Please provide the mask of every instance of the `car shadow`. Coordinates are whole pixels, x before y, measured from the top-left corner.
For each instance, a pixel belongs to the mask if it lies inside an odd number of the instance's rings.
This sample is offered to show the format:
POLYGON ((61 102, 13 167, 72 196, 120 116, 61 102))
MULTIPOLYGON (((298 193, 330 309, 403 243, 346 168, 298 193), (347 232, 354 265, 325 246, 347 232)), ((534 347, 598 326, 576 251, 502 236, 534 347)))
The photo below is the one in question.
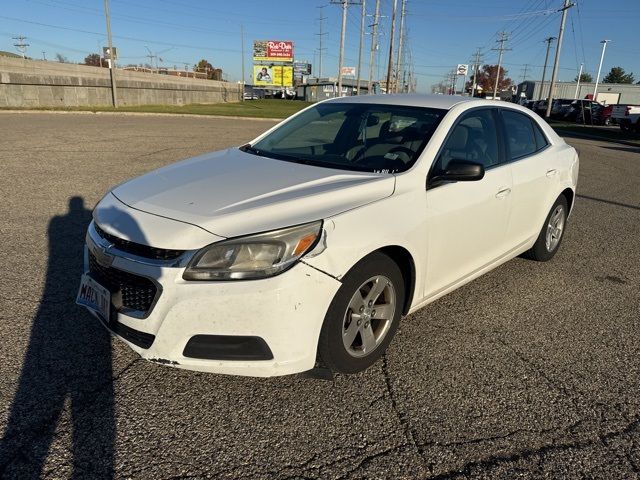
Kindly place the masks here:
POLYGON ((640 146, 636 147, 628 147, 608 146, 604 146, 600 147, 605 149, 621 151, 632 153, 640 153, 640 146))
POLYGON ((635 205, 627 204, 610 200, 589 196, 587 195, 577 194, 576 197, 580 198, 608 204, 622 207, 631 209, 640 210, 640 205, 635 205))
MULTIPOLYGON (((11 406, 6 428, 0 443, 0 478, 40 478, 43 474, 43 468, 59 423, 71 432, 72 474, 73 478, 112 478, 114 470, 114 453, 115 427, 111 343, 110 334, 81 308, 74 304, 83 267, 84 234, 91 219, 91 211, 85 208, 83 198, 77 196, 70 199, 67 214, 53 217, 48 225, 48 264, 42 297, 33 321, 30 337, 17 390, 11 406)), ((59 471, 55 476, 68 474, 59 471)))

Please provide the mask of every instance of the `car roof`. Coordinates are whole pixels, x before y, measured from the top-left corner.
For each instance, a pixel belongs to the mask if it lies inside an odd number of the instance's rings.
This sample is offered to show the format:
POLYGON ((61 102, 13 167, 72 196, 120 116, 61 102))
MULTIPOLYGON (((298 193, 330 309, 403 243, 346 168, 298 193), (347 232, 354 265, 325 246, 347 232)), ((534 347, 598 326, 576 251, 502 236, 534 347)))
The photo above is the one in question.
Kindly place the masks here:
POLYGON ((412 106, 443 109, 449 110, 454 106, 466 102, 477 102, 481 103, 486 101, 478 98, 463 97, 456 95, 434 95, 412 94, 391 94, 387 95, 377 94, 375 95, 364 95, 344 97, 326 100, 322 103, 359 103, 374 104, 395 105, 412 106))

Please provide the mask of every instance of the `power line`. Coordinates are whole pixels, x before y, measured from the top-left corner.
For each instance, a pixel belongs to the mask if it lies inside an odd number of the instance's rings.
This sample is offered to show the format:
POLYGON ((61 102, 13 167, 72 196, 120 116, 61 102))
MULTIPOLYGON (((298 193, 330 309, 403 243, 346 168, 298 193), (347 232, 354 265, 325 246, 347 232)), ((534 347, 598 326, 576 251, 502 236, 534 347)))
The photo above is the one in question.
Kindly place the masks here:
POLYGON ((18 51, 22 54, 23 59, 26 58, 26 53, 27 47, 31 45, 27 43, 24 41, 28 38, 27 37, 21 35, 17 36, 11 38, 14 40, 16 40, 16 44, 15 42, 14 45, 18 51))
MULTIPOLYGON (((129 36, 117 35, 113 35, 113 38, 132 41, 136 42, 157 44, 190 49, 204 50, 216 52, 221 52, 219 51, 239 53, 241 50, 234 49, 215 48, 185 44, 178 44, 129 36)), ((104 33, 102 33, 75 28, 32 21, 8 16, 0 15, 0 18, 17 22, 41 26, 68 31, 71 31, 104 37, 104 33)))

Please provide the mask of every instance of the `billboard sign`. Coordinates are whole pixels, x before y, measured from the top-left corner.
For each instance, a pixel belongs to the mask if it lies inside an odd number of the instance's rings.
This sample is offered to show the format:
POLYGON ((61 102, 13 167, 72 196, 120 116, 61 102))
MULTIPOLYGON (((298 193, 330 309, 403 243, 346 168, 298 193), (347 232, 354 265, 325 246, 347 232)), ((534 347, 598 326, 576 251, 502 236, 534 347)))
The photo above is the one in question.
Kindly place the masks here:
POLYGON ((293 68, 290 66, 281 66, 253 65, 253 83, 255 86, 282 87, 289 87, 293 86, 293 68))
POLYGON ((354 67, 342 67, 341 72, 342 76, 355 77, 356 75, 356 68, 354 67))
POLYGON ((259 40, 253 41, 253 59, 256 61, 274 61, 289 62, 293 61, 293 41, 259 40))
POLYGON ((294 73, 297 75, 310 75, 311 73, 311 64, 310 64, 306 62, 294 62, 293 65, 294 73))
POLYGON ((457 67, 457 75, 464 76, 466 76, 468 71, 468 65, 466 64, 458 64, 457 67))

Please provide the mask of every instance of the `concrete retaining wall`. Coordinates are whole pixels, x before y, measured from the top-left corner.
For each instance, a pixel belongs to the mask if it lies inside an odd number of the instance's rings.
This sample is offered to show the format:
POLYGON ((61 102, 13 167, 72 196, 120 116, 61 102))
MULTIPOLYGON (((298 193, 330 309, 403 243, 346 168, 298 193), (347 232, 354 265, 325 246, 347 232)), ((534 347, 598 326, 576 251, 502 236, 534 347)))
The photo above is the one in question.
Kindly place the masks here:
MULTIPOLYGON (((112 105, 110 75, 107 68, 0 57, 0 107, 101 106, 112 105)), ((205 104, 241 101, 242 86, 234 83, 189 78, 171 77, 164 75, 120 70, 116 71, 116 83, 119 104, 123 106, 158 104, 164 105, 205 104)))

